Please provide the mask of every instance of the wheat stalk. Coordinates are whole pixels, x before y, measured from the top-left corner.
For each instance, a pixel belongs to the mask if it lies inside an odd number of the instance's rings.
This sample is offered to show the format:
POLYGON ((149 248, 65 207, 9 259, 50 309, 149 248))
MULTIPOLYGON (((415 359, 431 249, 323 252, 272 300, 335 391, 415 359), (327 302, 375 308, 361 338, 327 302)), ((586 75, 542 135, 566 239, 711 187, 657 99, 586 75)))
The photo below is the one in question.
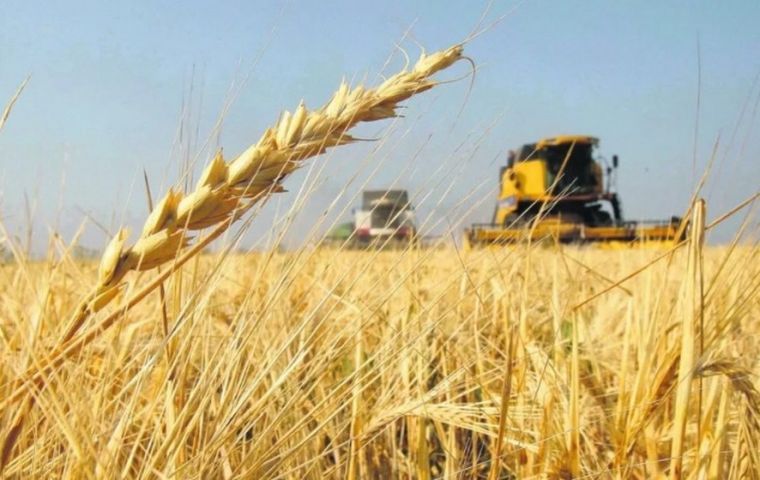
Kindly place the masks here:
POLYGON ((20 97, 24 89, 28 83, 32 76, 29 76, 21 83, 14 94, 8 102, 5 107, 3 111, 0 115, 0 131, 3 129, 12 111, 15 104, 20 97))
POLYGON ((680 479, 683 475, 683 456, 685 449, 685 436, 688 417, 692 383, 694 375, 695 351, 698 317, 701 313, 698 307, 703 303, 702 294, 698 287, 702 269, 702 251, 704 240, 705 201, 700 199, 695 205, 692 211, 691 226, 691 236, 689 246, 687 272, 684 295, 684 311, 682 320, 681 347, 679 362, 678 382, 676 387, 675 416, 673 421, 672 434, 673 439, 671 449, 670 474, 671 479, 680 479))

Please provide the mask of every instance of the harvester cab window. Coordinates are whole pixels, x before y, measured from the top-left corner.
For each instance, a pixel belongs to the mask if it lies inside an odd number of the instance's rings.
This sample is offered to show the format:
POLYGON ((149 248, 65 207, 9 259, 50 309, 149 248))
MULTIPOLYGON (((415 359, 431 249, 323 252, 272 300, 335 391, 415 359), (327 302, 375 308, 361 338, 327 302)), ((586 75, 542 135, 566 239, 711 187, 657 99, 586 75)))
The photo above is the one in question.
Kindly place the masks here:
POLYGON ((521 161, 525 161, 532 160, 537 158, 536 144, 525 144, 521 149, 517 157, 516 161, 520 162, 521 161))
POLYGON ((545 147, 541 153, 547 164, 547 186, 551 186, 555 181, 567 157, 567 162, 564 168, 562 176, 557 182, 554 192, 579 193, 589 193, 595 191, 597 179, 593 171, 593 159, 592 154, 593 146, 589 144, 562 145, 545 147))
POLYGON ((513 168, 516 158, 516 152, 513 150, 509 150, 507 156, 507 168, 513 168))

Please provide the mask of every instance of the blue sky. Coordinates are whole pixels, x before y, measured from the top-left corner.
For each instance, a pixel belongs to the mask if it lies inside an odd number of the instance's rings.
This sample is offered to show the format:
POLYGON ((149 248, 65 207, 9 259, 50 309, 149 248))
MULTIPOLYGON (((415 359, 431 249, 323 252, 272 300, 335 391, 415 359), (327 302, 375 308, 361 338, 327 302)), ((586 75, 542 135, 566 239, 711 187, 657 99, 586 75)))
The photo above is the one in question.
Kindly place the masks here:
MULTIPOLYGON (((397 42, 411 32, 402 45, 415 57, 420 44, 431 51, 463 40, 477 24, 487 2, 339 1, 300 2, 32 1, 5 0, 0 21, 0 101, 5 102, 28 73, 33 76, 0 138, 0 216, 15 232, 23 222, 23 195, 37 199, 36 243, 44 244, 48 230, 56 226, 69 238, 86 212, 110 229, 121 223, 138 226, 146 211, 141 175, 147 169, 156 193, 176 181, 179 162, 196 155, 202 164, 217 145, 230 157, 256 140, 282 109, 293 109, 302 98, 313 108, 326 101, 342 77, 374 83, 397 42), (211 130, 233 87, 239 87, 218 135, 211 130)), ((448 84, 411 101, 402 121, 360 129, 365 136, 388 135, 386 143, 349 146, 312 164, 321 171, 312 195, 298 210, 288 240, 297 245, 340 191, 345 193, 326 217, 335 219, 368 177, 371 188, 397 184, 418 193, 420 214, 448 224, 488 221, 494 203, 493 188, 507 149, 556 133, 588 133, 602 138, 601 154, 621 156, 619 186, 627 218, 666 218, 682 211, 719 135, 718 162, 707 189, 708 211, 713 217, 755 192, 760 184, 760 139, 756 117, 760 69, 760 2, 602 2, 494 1, 485 23, 508 13, 505 19, 465 47, 479 68, 471 92, 469 80, 448 84), (477 205, 468 213, 457 202, 471 194, 464 207, 477 205), (698 117, 696 171, 693 152, 698 117), (699 118, 697 112, 698 78, 701 85, 699 118)), ((295 203, 299 188, 316 173, 305 168, 287 181, 290 191, 267 206, 253 224, 251 236, 262 235, 271 221, 295 203)), ((106 239, 96 228, 88 228, 84 243, 98 248, 106 239)), ((443 77, 455 78, 469 73, 464 63, 443 77)), ((395 54, 386 72, 402 66, 402 58, 395 54)))

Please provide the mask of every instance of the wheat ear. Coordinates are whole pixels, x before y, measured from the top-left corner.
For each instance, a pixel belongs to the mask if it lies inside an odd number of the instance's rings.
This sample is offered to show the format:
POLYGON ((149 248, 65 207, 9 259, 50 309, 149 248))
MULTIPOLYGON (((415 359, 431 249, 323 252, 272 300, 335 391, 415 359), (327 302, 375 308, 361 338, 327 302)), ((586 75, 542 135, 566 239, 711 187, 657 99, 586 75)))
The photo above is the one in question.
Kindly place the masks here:
MULTIPOLYGON (((192 242, 191 232, 221 224, 229 224, 253 205, 270 194, 282 190, 281 181, 300 166, 304 160, 323 153, 329 148, 350 143, 355 140, 348 132, 355 124, 395 117, 399 103, 436 85, 431 76, 462 58, 463 45, 457 45, 429 55, 423 53, 412 69, 400 71, 372 90, 361 86, 351 87, 344 81, 330 100, 318 110, 309 110, 302 101, 293 113, 285 111, 274 126, 265 131, 261 138, 230 163, 226 163, 220 151, 202 173, 194 191, 186 194, 171 189, 155 207, 146 220, 140 236, 133 245, 126 247, 127 229, 120 230, 109 243, 100 262, 97 287, 80 309, 80 316, 99 310, 108 305, 121 289, 125 275, 132 270, 149 270, 173 260, 192 242)), ((65 336, 70 337, 76 327, 76 322, 65 336)))

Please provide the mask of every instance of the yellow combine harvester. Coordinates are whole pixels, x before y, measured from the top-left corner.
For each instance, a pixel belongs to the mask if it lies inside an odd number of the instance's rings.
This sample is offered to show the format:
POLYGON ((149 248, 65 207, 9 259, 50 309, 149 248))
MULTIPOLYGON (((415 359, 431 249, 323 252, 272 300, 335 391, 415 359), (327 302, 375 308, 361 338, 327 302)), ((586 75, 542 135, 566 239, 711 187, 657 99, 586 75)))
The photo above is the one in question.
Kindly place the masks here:
POLYGON ((608 244, 634 243, 639 244, 653 244, 670 243, 683 235, 680 219, 675 217, 664 221, 623 221, 621 201, 614 191, 613 177, 618 165, 618 157, 613 155, 611 165, 605 165, 606 176, 600 161, 594 158, 594 151, 599 142, 597 138, 577 135, 564 135, 540 140, 536 143, 524 145, 519 152, 510 151, 507 164, 500 172, 500 191, 492 222, 488 224, 477 224, 465 231, 465 244, 471 246, 510 243, 522 241, 547 239, 565 243, 602 242, 608 244))

